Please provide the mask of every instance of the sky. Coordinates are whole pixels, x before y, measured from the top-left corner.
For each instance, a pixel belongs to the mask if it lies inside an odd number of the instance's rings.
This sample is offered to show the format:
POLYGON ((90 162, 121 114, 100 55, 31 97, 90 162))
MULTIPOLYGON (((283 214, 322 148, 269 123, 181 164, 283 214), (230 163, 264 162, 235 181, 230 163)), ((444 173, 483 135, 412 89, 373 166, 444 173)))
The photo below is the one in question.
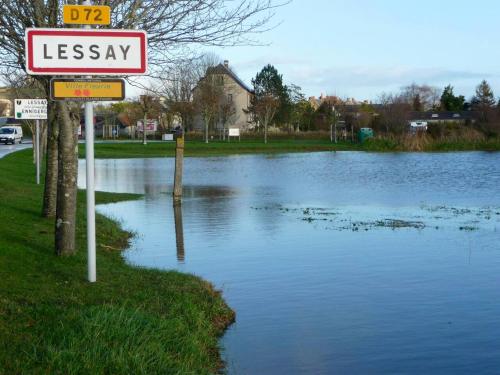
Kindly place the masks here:
POLYGON ((450 83, 455 89, 455 93, 471 97, 480 80, 487 79, 496 93, 500 96, 500 50, 499 46, 500 26, 498 19, 500 12, 500 1, 496 0, 420 0, 416 1, 402 0, 294 0, 291 4, 279 9, 274 20, 280 25, 258 37, 264 46, 213 48, 206 49, 228 60, 232 69, 248 84, 261 68, 268 63, 274 65, 283 76, 285 83, 301 86, 306 96, 318 96, 324 94, 375 101, 381 93, 398 91, 402 87, 412 83, 433 85, 442 88, 450 83))

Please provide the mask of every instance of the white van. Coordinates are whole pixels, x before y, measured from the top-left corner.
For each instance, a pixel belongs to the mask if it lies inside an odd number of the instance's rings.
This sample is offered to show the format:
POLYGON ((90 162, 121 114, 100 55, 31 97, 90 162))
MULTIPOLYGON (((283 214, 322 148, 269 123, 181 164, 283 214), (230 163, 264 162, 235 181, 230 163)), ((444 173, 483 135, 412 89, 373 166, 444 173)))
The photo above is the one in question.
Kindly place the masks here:
POLYGON ((22 127, 20 126, 5 126, 0 128, 0 143, 6 143, 4 144, 12 143, 10 144, 22 143, 23 134, 22 127))

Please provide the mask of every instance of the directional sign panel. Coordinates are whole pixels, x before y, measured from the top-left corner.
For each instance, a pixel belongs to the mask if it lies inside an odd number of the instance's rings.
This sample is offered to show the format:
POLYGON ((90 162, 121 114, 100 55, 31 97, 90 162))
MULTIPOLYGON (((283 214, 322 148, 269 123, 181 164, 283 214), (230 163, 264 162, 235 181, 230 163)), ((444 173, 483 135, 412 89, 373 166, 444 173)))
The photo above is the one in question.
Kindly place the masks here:
POLYGON ((15 118, 21 120, 43 120, 47 119, 47 99, 15 99, 15 118))
POLYGON ((25 41, 26 45, 26 69, 28 74, 36 75, 142 75, 147 73, 147 34, 143 31, 137 31, 96 29, 92 30, 76 29, 26 29, 25 41))
POLYGON ((62 101, 66 100, 77 101, 120 101, 125 99, 125 84, 124 80, 120 79, 51 79, 51 99, 55 101, 62 101))
POLYGON ((111 10, 109 6, 96 6, 74 5, 64 5, 63 10, 63 20, 65 24, 97 25, 109 25, 111 22, 111 10))

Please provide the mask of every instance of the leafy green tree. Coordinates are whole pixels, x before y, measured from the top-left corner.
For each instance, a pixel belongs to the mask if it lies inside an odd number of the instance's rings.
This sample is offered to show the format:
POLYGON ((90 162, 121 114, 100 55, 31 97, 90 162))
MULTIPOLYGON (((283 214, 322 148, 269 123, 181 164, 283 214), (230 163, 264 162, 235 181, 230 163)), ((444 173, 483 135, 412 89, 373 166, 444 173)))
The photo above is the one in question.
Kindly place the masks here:
POLYGON ((303 103, 306 102, 305 97, 301 90, 303 90, 299 86, 292 84, 286 87, 287 92, 287 96, 285 99, 285 105, 282 104, 283 111, 286 111, 284 118, 287 121, 283 123, 288 124, 288 131, 291 132, 292 126, 295 128, 300 128, 300 120, 302 116, 303 103))
POLYGON ((277 116, 283 109, 282 105, 285 100, 287 106, 289 100, 286 86, 283 83, 283 79, 275 67, 269 64, 260 71, 252 81, 254 92, 249 109, 258 125, 264 127, 264 140, 267 144, 267 133, 269 125, 276 121, 277 116))
POLYGON ((490 108, 495 106, 496 102, 493 91, 487 81, 483 80, 477 87, 475 96, 473 102, 481 109, 490 108))
POLYGON ((307 131, 311 130, 314 126, 315 111, 311 104, 307 100, 303 100, 294 104, 292 114, 292 123, 296 129, 303 131, 307 131))
POLYGON ((471 101, 472 109, 476 111, 480 114, 480 118, 481 122, 486 123, 490 122, 495 117, 495 113, 494 109, 496 102, 493 91, 487 81, 484 80, 477 86, 475 95, 471 101))
POLYGON ((465 106, 466 102, 465 97, 461 95, 459 96, 455 96, 453 90, 455 89, 450 85, 445 87, 440 100, 441 105, 441 109, 447 111, 460 111, 465 110, 465 106))

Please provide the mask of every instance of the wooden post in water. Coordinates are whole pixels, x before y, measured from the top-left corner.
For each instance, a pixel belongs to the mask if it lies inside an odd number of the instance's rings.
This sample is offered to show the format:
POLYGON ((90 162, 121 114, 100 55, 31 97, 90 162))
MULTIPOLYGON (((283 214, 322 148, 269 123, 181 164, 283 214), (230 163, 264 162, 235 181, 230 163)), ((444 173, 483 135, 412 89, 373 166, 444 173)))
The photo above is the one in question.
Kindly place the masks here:
POLYGON ((176 135, 176 151, 175 162, 174 185, 174 190, 173 195, 174 203, 180 203, 182 199, 182 189, 183 191, 182 183, 183 167, 184 145, 184 137, 183 130, 179 129, 176 135))

